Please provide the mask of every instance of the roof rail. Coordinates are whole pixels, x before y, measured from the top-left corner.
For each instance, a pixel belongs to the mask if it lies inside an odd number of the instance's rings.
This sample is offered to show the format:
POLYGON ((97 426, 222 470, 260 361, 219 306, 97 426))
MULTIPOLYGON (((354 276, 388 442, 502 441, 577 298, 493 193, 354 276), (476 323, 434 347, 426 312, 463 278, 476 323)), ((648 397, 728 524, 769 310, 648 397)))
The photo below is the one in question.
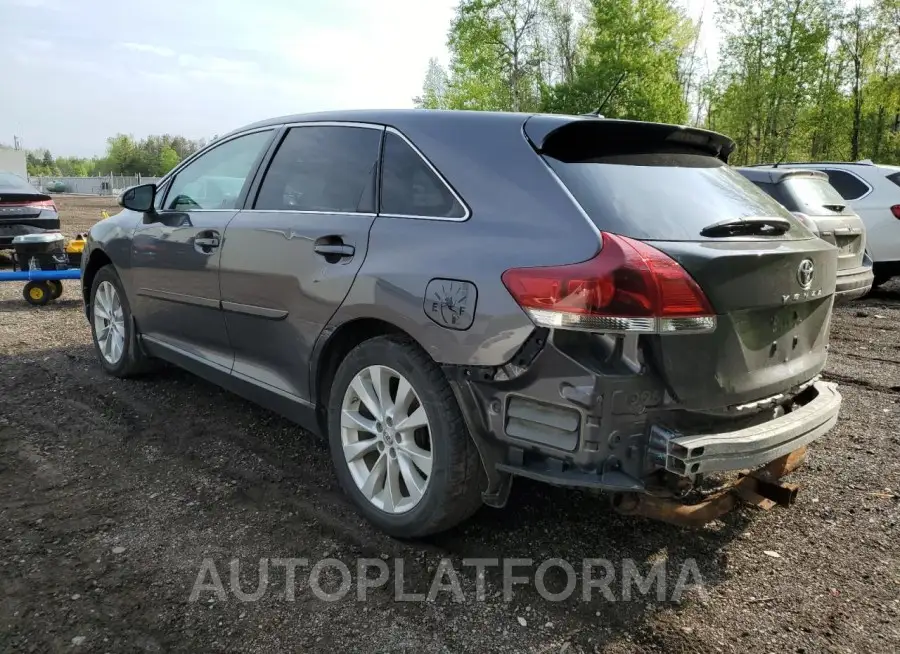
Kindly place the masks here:
POLYGON ((846 161, 785 161, 774 163, 765 163, 751 164, 746 167, 759 167, 763 166, 778 167, 784 167, 794 165, 877 165, 871 160, 867 159, 854 162, 846 161))

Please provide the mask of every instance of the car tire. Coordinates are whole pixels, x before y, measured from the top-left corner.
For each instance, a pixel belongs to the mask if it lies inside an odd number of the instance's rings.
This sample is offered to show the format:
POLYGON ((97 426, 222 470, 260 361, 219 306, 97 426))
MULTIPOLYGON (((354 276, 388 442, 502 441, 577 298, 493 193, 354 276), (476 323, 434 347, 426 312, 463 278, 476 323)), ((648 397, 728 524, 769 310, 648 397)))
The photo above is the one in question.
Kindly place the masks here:
POLYGON ((142 350, 135 333, 129 302, 120 279, 112 264, 99 268, 93 280, 90 293, 90 324, 92 337, 99 362, 106 372, 116 377, 125 378, 145 373, 155 368, 154 363, 142 350), (116 345, 106 339, 119 336, 116 345), (111 327, 116 334, 108 333, 111 327), (114 328, 110 326, 109 322, 115 322, 114 328), (110 319, 103 317, 112 315, 110 319), (103 326, 106 322, 105 333, 103 326))
POLYGON ((397 538, 416 538, 447 530, 473 515, 481 505, 482 472, 480 459, 451 388, 439 366, 410 338, 397 335, 373 337, 359 345, 346 356, 335 374, 328 403, 328 427, 330 448, 339 482, 363 515, 381 530, 397 538), (342 422, 345 406, 357 406, 360 413, 374 420, 377 416, 368 411, 356 390, 366 374, 372 380, 376 374, 389 377, 387 402, 390 408, 383 413, 382 434, 361 430, 355 422, 346 430, 342 422), (383 456, 385 462, 383 470, 385 481, 392 469, 401 480, 392 494, 387 483, 383 483, 383 492, 370 499, 358 479, 367 478, 366 470, 369 465, 371 475, 383 456), (363 444, 363 439, 350 443, 358 435, 380 440, 380 445, 366 454, 368 461, 357 458, 351 462, 344 447, 363 444), (408 383, 414 397, 405 411, 401 406, 400 380, 391 378, 394 372, 408 383), (410 472, 411 461, 418 461, 425 448, 424 432, 428 435, 429 473, 426 477, 418 465, 410 472), (415 423, 422 418, 417 408, 423 409, 428 426, 402 431, 403 416, 415 423), (423 490, 414 504, 407 479, 414 475, 413 485, 427 477, 423 490), (390 426, 392 411, 399 417, 396 432, 390 426), (405 503, 412 508, 386 510, 385 506, 395 503, 399 507, 405 503), (377 499, 400 492, 400 501, 377 499), (402 497, 404 488, 410 498, 402 497))

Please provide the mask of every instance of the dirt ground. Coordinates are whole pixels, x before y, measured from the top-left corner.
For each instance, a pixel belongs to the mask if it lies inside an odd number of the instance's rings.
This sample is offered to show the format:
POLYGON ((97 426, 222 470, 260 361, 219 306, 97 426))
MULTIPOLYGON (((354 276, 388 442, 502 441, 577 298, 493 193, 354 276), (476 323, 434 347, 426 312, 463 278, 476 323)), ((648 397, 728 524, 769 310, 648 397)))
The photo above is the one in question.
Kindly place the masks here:
MULTIPOLYGON (((185 373, 170 369, 139 380, 120 381, 103 374, 96 362, 76 283, 68 282, 64 296, 52 306, 32 309, 22 301, 20 283, 0 283, 0 651, 184 652, 377 651, 434 652, 896 652, 900 643, 900 286, 897 281, 866 300, 836 311, 826 378, 839 383, 844 402, 838 427, 813 446, 808 463, 791 477, 803 486, 795 507, 762 512, 745 507, 697 532, 619 516, 596 496, 517 481, 506 510, 483 509, 461 529, 424 541, 403 543, 380 534, 361 520, 337 486, 326 447, 290 423, 185 373), (510 602, 504 600, 499 572, 488 568, 485 600, 476 599, 472 570, 460 565, 464 557, 564 559, 578 566, 584 557, 634 561, 643 574, 662 560, 671 585, 685 561, 695 560, 703 582, 674 601, 634 593, 629 601, 614 583, 612 602, 597 591, 588 603, 579 591, 563 602, 547 601, 532 584, 518 585, 510 602), (449 558, 461 576, 464 602, 444 591, 432 602, 396 602, 393 581, 358 601, 355 590, 333 603, 318 599, 303 582, 310 568, 298 568, 295 600, 286 600, 284 567, 269 569, 268 590, 258 601, 242 602, 229 588, 229 560, 238 559, 244 593, 256 587, 260 558, 338 559, 354 570, 358 557, 403 561, 406 592, 427 592, 441 558, 449 558), (189 601, 204 559, 211 559, 227 592, 224 598, 207 591, 189 601)), ((68 233, 84 229, 110 201, 59 199, 68 233)), ((547 589, 557 593, 566 579, 548 572, 547 589)), ((336 575, 322 575, 327 593, 337 589, 336 575)))
POLYGON ((72 236, 80 232, 87 232, 93 224, 102 217, 102 212, 105 211, 112 216, 120 210, 114 197, 96 196, 53 195, 54 199, 60 212, 62 227, 65 233, 72 236))

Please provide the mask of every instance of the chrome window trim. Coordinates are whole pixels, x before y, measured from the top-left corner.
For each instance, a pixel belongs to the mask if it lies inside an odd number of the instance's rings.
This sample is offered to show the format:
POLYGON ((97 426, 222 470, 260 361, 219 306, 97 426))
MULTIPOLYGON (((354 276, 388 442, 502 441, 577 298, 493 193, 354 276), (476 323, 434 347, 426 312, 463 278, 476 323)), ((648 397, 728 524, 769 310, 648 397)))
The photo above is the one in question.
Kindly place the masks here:
POLYGON ((169 182, 185 168, 201 156, 219 146, 240 137, 255 133, 285 129, 319 126, 354 127, 389 132, 398 136, 413 150, 464 209, 464 215, 460 217, 445 217, 410 214, 346 212, 295 210, 259 210, 251 208, 245 209, 209 209, 193 210, 199 212, 246 211, 266 213, 285 213, 335 215, 346 215, 454 222, 463 222, 471 218, 472 212, 469 206, 456 191, 443 175, 410 139, 395 127, 372 123, 351 121, 321 121, 311 120, 276 124, 259 127, 232 134, 214 142, 189 157, 156 183, 157 187, 169 182))
POLYGON ((382 217, 453 222, 463 222, 469 219, 472 213, 471 210, 467 204, 449 183, 446 179, 418 148, 401 132, 393 127, 387 126, 385 131, 396 135, 402 139, 421 159, 452 195, 464 210, 464 216, 460 217, 449 217, 431 216, 407 214, 398 214, 383 212, 379 212, 377 216, 382 217))
POLYGON ((316 126, 355 127, 383 131, 387 128, 383 125, 372 123, 349 121, 301 121, 281 124, 281 127, 288 129, 296 127, 316 126))
POLYGON ((376 217, 378 214, 370 212, 353 212, 331 211, 298 210, 284 209, 270 209, 264 210, 249 208, 241 211, 245 213, 263 213, 294 214, 317 215, 361 216, 366 217, 376 217))
POLYGON ((156 212, 158 213, 223 213, 225 212, 236 213, 241 210, 238 207, 233 209, 192 209, 185 211, 174 209, 161 209, 156 212))

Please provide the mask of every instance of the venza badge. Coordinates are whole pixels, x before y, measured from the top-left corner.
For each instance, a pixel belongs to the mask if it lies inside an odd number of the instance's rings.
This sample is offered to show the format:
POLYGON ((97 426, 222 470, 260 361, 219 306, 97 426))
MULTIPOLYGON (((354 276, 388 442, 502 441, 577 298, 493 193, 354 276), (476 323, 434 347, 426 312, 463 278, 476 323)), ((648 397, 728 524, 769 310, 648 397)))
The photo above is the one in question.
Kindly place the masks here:
POLYGON ((782 302, 787 303, 791 302, 804 301, 822 296, 823 292, 822 288, 810 290, 815 274, 815 267, 812 259, 804 259, 797 268, 797 280, 803 290, 802 292, 786 294, 782 295, 782 302))

